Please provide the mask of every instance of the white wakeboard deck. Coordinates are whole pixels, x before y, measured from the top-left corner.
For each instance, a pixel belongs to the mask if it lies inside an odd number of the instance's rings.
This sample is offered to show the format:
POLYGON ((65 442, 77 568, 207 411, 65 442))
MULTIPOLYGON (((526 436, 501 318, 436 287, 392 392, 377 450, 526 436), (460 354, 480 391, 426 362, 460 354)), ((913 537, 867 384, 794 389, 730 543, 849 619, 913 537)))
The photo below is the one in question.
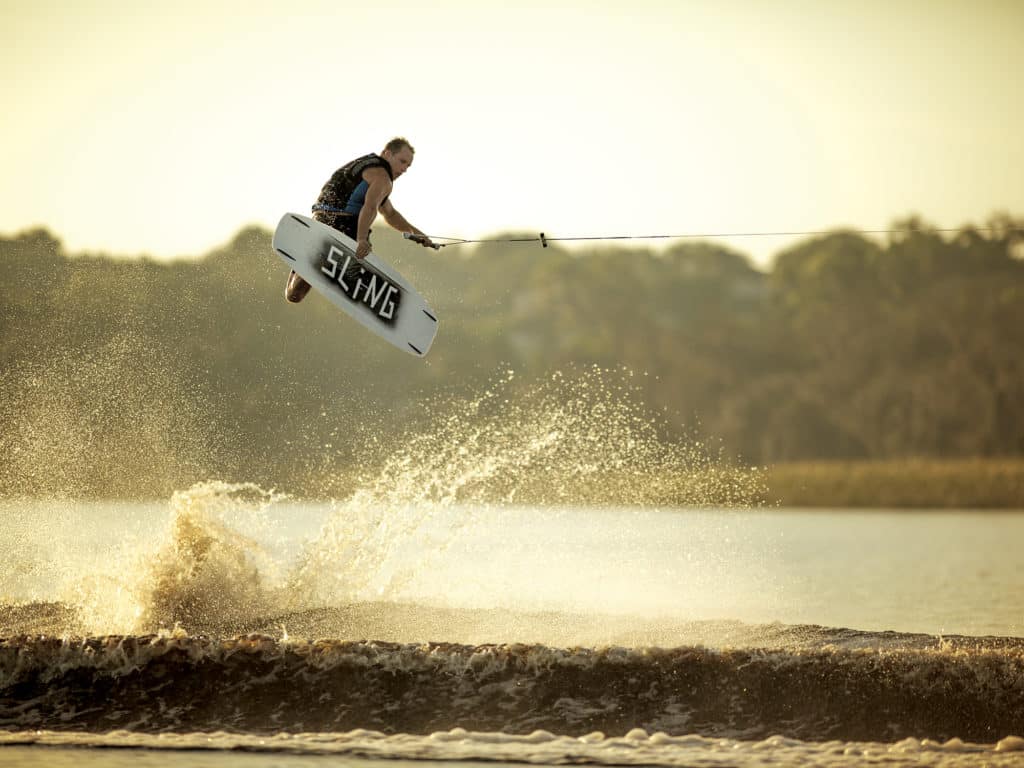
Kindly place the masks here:
POLYGON ((426 356, 436 335, 438 322, 434 312, 410 283, 389 265, 372 253, 360 262, 355 257, 357 243, 342 232, 302 215, 289 213, 281 218, 273 238, 273 249, 290 267, 332 303, 362 325, 404 351, 419 357, 426 356))

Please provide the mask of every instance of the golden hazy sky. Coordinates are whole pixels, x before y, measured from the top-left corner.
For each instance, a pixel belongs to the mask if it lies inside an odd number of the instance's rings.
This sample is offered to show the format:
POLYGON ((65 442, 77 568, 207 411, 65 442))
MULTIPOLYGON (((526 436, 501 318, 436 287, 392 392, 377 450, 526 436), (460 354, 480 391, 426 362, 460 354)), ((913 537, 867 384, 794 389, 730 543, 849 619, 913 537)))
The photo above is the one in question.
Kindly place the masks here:
MULTIPOLYGON (((0 233, 44 224, 72 249, 163 256, 200 254, 225 241, 247 222, 272 226, 284 211, 306 212, 334 168, 401 133, 418 149, 413 169, 397 183, 392 201, 413 223, 431 234, 476 237, 516 228, 556 235, 701 233, 880 227, 914 212, 943 227, 980 222, 997 209, 1024 216, 1024 106, 1024 0, 616 0, 432 0, 428 2, 278 2, 103 0, 0 0, 0 168, 0 233)), ((789 240, 762 238, 726 241, 761 260, 789 240)))

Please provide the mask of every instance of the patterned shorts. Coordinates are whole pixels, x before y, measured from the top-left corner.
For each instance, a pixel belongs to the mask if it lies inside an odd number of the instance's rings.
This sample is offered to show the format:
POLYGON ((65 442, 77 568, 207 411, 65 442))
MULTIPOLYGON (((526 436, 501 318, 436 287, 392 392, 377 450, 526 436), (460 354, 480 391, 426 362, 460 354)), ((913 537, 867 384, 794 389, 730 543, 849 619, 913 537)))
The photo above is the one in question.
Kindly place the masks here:
POLYGON ((347 213, 339 213, 323 211, 315 211, 312 218, 317 221, 325 224, 345 234, 354 240, 357 240, 358 216, 347 213))

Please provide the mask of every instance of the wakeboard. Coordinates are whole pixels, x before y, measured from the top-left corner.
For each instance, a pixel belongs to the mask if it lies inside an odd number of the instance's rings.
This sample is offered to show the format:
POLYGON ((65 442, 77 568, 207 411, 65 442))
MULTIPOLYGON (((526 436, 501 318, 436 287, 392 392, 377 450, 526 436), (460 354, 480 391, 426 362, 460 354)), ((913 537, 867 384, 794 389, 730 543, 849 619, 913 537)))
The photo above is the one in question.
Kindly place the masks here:
POLYGON ((288 212, 281 219, 273 236, 273 248, 283 261, 329 301, 361 325, 403 351, 424 358, 432 345, 438 326, 437 316, 414 287, 393 268, 372 252, 362 260, 355 259, 357 243, 345 234, 311 218, 288 212))

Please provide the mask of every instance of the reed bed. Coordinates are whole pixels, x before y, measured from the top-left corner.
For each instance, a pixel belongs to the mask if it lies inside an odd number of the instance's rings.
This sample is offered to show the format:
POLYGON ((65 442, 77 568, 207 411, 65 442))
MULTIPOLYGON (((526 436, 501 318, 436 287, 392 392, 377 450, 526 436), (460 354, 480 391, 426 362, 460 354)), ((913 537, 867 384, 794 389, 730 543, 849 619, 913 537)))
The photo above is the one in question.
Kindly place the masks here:
POLYGON ((997 509, 1024 510, 1024 458, 947 460, 927 459, 846 462, 818 461, 777 464, 766 468, 767 501, 771 505, 802 507, 839 507, 997 509))

